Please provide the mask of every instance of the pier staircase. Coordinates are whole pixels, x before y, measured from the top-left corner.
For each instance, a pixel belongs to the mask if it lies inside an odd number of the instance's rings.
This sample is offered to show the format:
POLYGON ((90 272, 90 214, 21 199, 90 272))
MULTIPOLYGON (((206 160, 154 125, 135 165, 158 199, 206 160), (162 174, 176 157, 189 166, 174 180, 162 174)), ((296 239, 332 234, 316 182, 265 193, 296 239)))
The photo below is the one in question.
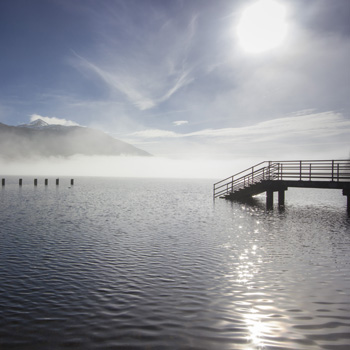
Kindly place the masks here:
POLYGON ((214 199, 219 197, 231 200, 243 201, 248 199, 255 195, 266 192, 266 205, 269 210, 273 205, 273 193, 278 191, 278 202, 279 206, 284 206, 285 191, 290 187, 339 189, 343 190, 343 195, 347 196, 347 204, 348 212, 350 209, 350 160, 299 160, 297 161, 264 161, 227 178, 215 183, 213 187, 213 195, 214 199))

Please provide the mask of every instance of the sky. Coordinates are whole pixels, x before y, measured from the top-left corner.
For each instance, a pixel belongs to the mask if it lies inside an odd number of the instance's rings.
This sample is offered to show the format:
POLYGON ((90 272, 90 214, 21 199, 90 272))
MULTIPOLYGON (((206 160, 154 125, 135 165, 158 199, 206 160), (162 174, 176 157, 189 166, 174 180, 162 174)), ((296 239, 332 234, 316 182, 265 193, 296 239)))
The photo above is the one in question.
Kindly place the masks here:
POLYGON ((193 161, 213 160, 211 167, 218 167, 217 162, 237 161, 246 164, 267 160, 348 158, 350 154, 350 0, 137 0, 2 0, 0 6, 0 123, 19 125, 40 118, 50 123, 85 126, 102 130, 116 138, 130 143, 158 157, 175 161, 184 160, 187 166, 193 161))

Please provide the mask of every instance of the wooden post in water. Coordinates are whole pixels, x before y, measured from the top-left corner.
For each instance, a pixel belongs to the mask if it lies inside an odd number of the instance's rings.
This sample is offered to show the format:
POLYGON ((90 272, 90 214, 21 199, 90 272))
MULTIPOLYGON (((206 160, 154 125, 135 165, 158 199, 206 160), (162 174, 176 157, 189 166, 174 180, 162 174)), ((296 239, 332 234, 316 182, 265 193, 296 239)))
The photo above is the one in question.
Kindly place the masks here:
POLYGON ((350 216, 350 188, 346 188, 348 189, 343 189, 343 195, 346 196, 347 196, 347 211, 350 216))
POLYGON ((56 179, 56 185, 59 185, 59 179, 56 179))
POLYGON ((273 209, 273 191, 271 190, 267 190, 266 193, 266 209, 268 210, 273 209))
POLYGON ((22 186, 22 179, 19 179, 19 186, 22 186))
POLYGON ((2 186, 5 186, 5 180, 6 179, 2 178, 2 186))
POLYGON ((45 186, 49 185, 48 184, 48 179, 45 179, 45 186))
POLYGON ((37 186, 38 182, 38 180, 36 179, 34 179, 34 186, 37 186))
POLYGON ((71 179, 71 186, 75 185, 74 184, 74 179, 71 179))

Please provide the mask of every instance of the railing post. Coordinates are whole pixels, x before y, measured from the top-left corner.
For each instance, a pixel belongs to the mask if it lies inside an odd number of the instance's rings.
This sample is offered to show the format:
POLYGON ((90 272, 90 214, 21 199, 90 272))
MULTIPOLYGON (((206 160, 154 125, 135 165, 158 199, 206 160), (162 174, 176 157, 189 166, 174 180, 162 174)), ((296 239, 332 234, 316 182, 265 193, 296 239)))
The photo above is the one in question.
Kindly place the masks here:
POLYGON ((302 161, 300 161, 300 172, 299 177, 300 175, 300 182, 302 179, 302 161))
POLYGON ((339 183, 339 163, 337 163, 337 180, 339 183))
POLYGON ((233 194, 233 188, 234 176, 232 176, 231 187, 231 191, 233 194))
POLYGON ((284 179, 283 178, 283 164, 279 164, 281 165, 281 176, 280 180, 284 179))
POLYGON ((332 160, 332 172, 331 181, 333 181, 334 175, 334 160, 332 160))
POLYGON ((311 168, 312 166, 310 162, 309 167, 309 181, 311 181, 312 177, 311 172, 311 168))
POLYGON ((271 174, 271 161, 269 161, 268 170, 268 180, 270 180, 271 174))
POLYGON ((252 185, 254 182, 254 167, 252 167, 252 185))

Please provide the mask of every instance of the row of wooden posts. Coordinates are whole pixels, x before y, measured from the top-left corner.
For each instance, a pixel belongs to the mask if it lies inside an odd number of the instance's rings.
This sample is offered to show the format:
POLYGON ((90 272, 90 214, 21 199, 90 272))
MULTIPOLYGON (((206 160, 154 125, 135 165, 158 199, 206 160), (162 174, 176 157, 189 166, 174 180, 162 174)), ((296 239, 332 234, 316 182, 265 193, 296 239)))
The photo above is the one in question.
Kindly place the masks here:
MULTIPOLYGON (((34 179, 34 186, 37 186, 38 184, 38 179, 34 179)), ((70 185, 73 186, 74 184, 74 179, 71 179, 70 181, 70 185)), ((2 178, 2 186, 5 186, 5 178, 2 178)), ((23 180, 21 179, 19 179, 19 186, 22 186, 23 180)), ((48 184, 48 179, 45 179, 45 186, 49 185, 48 184)), ((56 185, 59 185, 59 179, 56 179, 56 185)))

